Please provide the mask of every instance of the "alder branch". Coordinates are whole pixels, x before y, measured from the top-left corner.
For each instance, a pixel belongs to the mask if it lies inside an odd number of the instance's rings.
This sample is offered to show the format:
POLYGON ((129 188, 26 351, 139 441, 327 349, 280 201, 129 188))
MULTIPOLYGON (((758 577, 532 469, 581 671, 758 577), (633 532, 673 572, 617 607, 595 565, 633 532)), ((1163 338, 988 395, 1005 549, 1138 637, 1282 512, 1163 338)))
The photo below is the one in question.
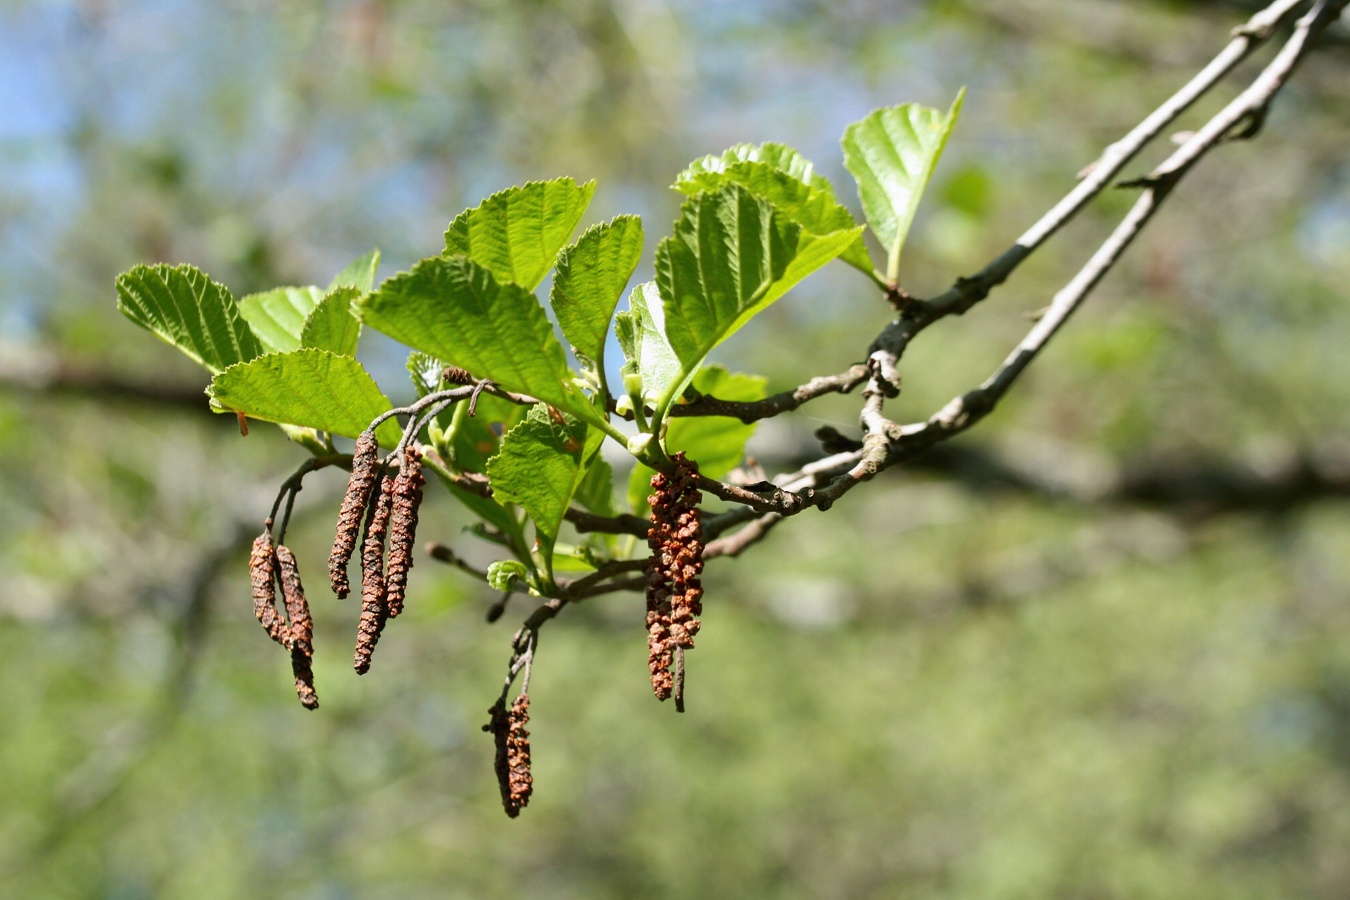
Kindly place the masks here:
POLYGON ((799 387, 770 396, 758 401, 732 401, 720 399, 710 395, 699 395, 692 401, 673 405, 670 410, 671 417, 698 416, 724 416, 738 419, 747 424, 795 410, 811 400, 833 393, 847 394, 867 379, 869 373, 866 364, 856 364, 846 371, 836 375, 815 377, 799 387))
POLYGON ((1270 38, 1277 28, 1292 17, 1308 0, 1279 0, 1254 15, 1247 23, 1234 29, 1232 39, 1207 66, 1120 140, 1108 146, 1096 161, 1085 168, 1080 183, 1045 214, 996 259, 975 275, 959 277, 948 291, 930 300, 909 300, 900 317, 881 333, 869 354, 879 349, 898 359, 912 338, 925 328, 946 316, 963 314, 1003 283, 1026 258, 1082 211, 1143 148, 1154 140, 1164 129, 1227 76, 1235 67, 1270 38))
MULTIPOLYGON (((1274 96, 1309 52, 1317 36, 1339 17, 1348 0, 1322 0, 1298 21, 1291 37, 1249 86, 1136 185, 1143 185, 1143 193, 1119 224, 1066 287, 1056 294, 1048 309, 999 369, 980 386, 955 398, 925 422, 903 427, 880 414, 884 398, 898 391, 898 353, 909 340, 888 348, 880 337, 869 358, 875 373, 864 390, 862 459, 852 469, 809 498, 823 510, 856 485, 875 476, 879 471, 970 428, 991 412, 1030 363, 1115 264, 1183 176, 1208 152, 1231 136, 1252 137, 1274 96), (1235 128, 1244 123, 1254 126, 1234 135, 1235 128)), ((1234 42, 1267 34, 1283 17, 1289 2, 1274 3, 1246 25, 1234 42)), ((1036 237, 1033 247, 1062 225, 1053 211, 1027 234, 1036 237)), ((1068 211, 1073 194, 1055 207, 1068 211)), ((1104 166, 1113 173, 1120 167, 1113 159, 1104 166)), ((1109 147, 1098 168, 1113 154, 1109 147)), ((1025 235, 1014 248, 1024 248, 1025 235)), ((786 506, 781 511, 788 515, 795 511, 786 506)))

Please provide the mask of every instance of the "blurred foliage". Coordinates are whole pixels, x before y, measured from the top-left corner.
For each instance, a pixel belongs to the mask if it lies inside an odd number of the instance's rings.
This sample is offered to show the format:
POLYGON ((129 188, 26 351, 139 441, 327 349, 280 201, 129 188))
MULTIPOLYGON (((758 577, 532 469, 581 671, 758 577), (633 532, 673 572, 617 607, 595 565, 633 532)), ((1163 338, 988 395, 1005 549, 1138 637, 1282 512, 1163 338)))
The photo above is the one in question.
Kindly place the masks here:
MULTIPOLYGON (((574 608, 545 628, 530 693, 537 795, 518 822, 501 815, 483 723, 502 676, 519 598, 496 627, 481 621, 493 592, 423 558, 413 573, 409 613, 385 634, 372 674, 358 680, 346 666, 356 607, 316 602, 319 713, 295 704, 285 663, 251 621, 244 559, 277 484, 304 455, 266 427, 247 439, 205 409, 99 393, 44 390, 44 365, 191 395, 205 378, 115 314, 112 276, 138 262, 193 262, 241 294, 277 282, 322 283, 346 261, 379 245, 388 274, 437 249, 446 222, 494 189, 535 177, 598 178, 593 218, 642 212, 651 251, 679 205, 667 184, 688 160, 742 141, 780 140, 803 150, 836 185, 846 185, 836 136, 874 106, 912 100, 939 106, 968 84, 966 107, 906 253, 905 285, 922 296, 983 265, 1071 186, 1074 174, 1200 67, 1243 14, 1226 3, 705 2, 698 0, 536 0, 532 2, 10 3, 0 6, 0 335, 0 576, 0 677, 9 685, 0 722, 0 884, 22 897, 867 896, 948 897, 1345 897, 1350 887, 1350 515, 1335 497, 1274 513, 1195 514, 1091 499, 1113 471, 1196 460, 1270 474, 1299 454, 1343 463, 1349 457, 1350 209, 1344 31, 1293 80, 1257 141, 1225 147, 1188 178, 1136 247, 993 418, 962 439, 1041 475, 1048 489, 1018 492, 919 470, 890 473, 819 518, 785 523, 740 561, 710 564, 705 627, 690 661, 690 713, 680 717, 650 701, 638 598, 613 596, 574 608)), ((976 311, 924 334, 907 357, 897 415, 918 419, 990 372, 1131 198, 1102 200, 976 311)), ((721 361, 768 375, 770 392, 857 361, 887 314, 842 265, 727 342, 721 361)), ((831 398, 761 432, 755 452, 769 467, 798 452, 819 423, 855 430, 856 398, 831 398)), ((312 477, 290 542, 316 586, 342 479, 312 477)), ((432 501, 420 533, 459 545, 462 523, 432 501)), ((1190 128, 1234 92, 1226 88, 1181 124, 1190 128)), ((389 373, 403 361, 392 349, 369 360, 389 373)))

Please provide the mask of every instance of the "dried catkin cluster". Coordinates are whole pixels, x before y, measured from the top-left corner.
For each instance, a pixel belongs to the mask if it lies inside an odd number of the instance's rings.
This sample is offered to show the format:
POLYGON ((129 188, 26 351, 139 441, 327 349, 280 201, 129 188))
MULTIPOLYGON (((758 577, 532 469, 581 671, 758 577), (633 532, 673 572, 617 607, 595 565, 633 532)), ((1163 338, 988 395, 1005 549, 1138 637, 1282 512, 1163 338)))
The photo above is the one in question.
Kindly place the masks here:
POLYGON ((482 729, 493 734, 496 746, 495 768, 505 811, 512 818, 519 816, 521 809, 527 805, 532 791, 532 781, 529 738, 527 730, 529 699, 527 694, 522 693, 515 700, 509 711, 505 707, 503 700, 499 700, 489 711, 491 719, 482 729))
POLYGON ((250 571, 255 614, 270 637, 290 652, 297 693, 302 704, 311 710, 319 707, 312 668, 312 620, 294 555, 286 546, 275 544, 269 529, 264 531, 254 541, 250 558, 250 571), (280 581, 285 609, 285 618, 276 604, 276 584, 280 581))
POLYGON ((682 659, 684 649, 692 649, 700 624, 702 589, 700 581, 703 549, 702 533, 697 506, 702 496, 696 488, 697 464, 680 453, 674 456, 675 470, 671 476, 659 473, 650 480, 653 492, 647 499, 652 508, 648 538, 650 553, 647 570, 647 622, 649 638, 649 666, 654 693, 660 701, 680 692, 676 677, 682 674, 680 665, 675 665, 677 656, 682 659))
POLYGON ((339 597, 346 597, 350 590, 347 569, 361 532, 362 604, 353 662, 357 674, 368 672, 374 648, 388 620, 403 612, 423 486, 421 451, 412 446, 405 448, 397 477, 382 474, 385 467, 378 458, 378 444, 372 430, 360 435, 353 456, 351 477, 339 513, 335 537, 329 560, 330 585, 339 597))

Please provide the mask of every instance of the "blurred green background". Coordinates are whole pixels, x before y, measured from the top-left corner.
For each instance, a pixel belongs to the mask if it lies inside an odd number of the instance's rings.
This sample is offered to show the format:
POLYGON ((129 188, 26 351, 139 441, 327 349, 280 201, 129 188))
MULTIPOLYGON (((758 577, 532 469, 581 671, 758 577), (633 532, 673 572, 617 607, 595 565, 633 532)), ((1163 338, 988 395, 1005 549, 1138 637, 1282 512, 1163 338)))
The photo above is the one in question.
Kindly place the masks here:
MULTIPOLYGON (((501 814, 485 723, 525 601, 487 626, 490 589, 424 558, 413 571, 409 613, 387 631, 368 677, 349 671, 356 607, 320 598, 322 564, 343 479, 331 472, 309 478, 290 539, 316 594, 318 713, 297 705, 286 662, 252 621, 245 555, 279 483, 306 455, 265 424, 247 439, 205 407, 205 374, 115 313, 113 275, 141 261, 193 262, 241 294, 280 283, 324 284, 348 260, 378 245, 383 278, 440 249, 445 223, 492 191, 531 178, 599 179, 588 221, 641 212, 651 253, 679 206, 668 184, 688 160, 739 141, 783 140, 810 156, 856 209, 836 139, 871 107, 913 100, 942 108, 967 84, 966 106, 906 254, 905 286, 922 297, 981 267, 1072 186, 1074 174, 1201 67, 1253 4, 1026 0, 1003 4, 861 0, 533 0, 529 2, 5 2, 0 6, 0 880, 7 897, 209 898, 626 897, 1338 898, 1350 895, 1350 281, 1350 45, 1343 26, 1288 86, 1257 141, 1224 147, 1198 169, 996 415, 951 445, 778 529, 742 559, 710 564, 705 626, 691 661, 688 714, 654 703, 647 687, 640 597, 611 595, 571 609, 545 628, 531 688, 536 795, 519 821, 501 814)), ((1132 198, 1111 192, 973 313, 930 329, 907 356, 897 418, 920 419, 991 371, 1132 198)), ((723 362, 769 376, 772 391, 858 362, 889 312, 863 280, 843 268, 819 275, 726 345, 723 362)), ((771 469, 796 467, 822 423, 855 433, 857 398, 832 398, 762 428, 753 451, 771 469)), ((433 491, 420 535, 477 554, 464 516, 433 491)), ((367 363, 409 396, 397 347, 368 339, 367 363)), ((1235 94, 1230 87, 1203 101, 1185 128, 1235 94)))

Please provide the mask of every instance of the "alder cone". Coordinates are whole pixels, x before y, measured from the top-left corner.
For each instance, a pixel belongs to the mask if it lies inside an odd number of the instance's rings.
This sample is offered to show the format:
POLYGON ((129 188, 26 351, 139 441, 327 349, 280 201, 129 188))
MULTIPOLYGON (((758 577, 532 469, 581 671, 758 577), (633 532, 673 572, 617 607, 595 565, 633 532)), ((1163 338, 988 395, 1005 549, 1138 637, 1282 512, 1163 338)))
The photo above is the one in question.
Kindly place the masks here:
POLYGON ((347 567, 354 551, 363 513, 366 509, 380 469, 378 462, 378 442, 373 431, 365 431, 358 437, 353 455, 351 474, 338 517, 333 545, 328 564, 332 590, 339 598, 345 598, 350 590, 347 567))

